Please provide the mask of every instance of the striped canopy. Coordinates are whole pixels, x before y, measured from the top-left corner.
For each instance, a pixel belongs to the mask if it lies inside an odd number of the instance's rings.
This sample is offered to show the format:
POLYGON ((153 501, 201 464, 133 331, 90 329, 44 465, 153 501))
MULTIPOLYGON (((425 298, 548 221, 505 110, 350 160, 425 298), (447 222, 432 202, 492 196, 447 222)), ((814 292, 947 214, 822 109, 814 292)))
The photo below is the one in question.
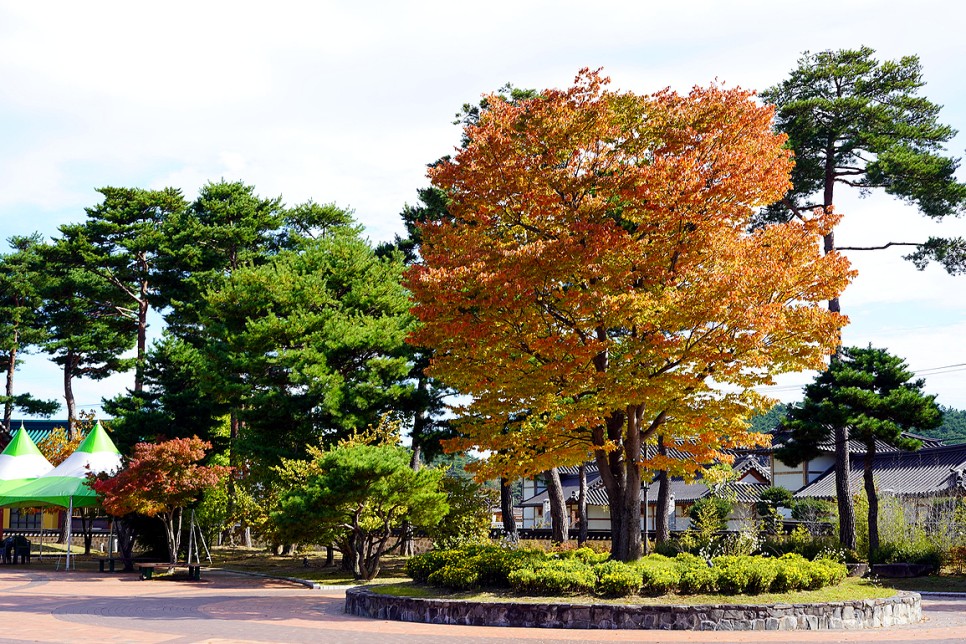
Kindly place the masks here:
POLYGON ((49 506, 67 507, 72 503, 74 507, 91 507, 97 505, 96 493, 87 486, 86 477, 88 473, 114 472, 121 467, 121 456, 113 442, 98 422, 91 432, 71 455, 58 466, 42 476, 0 494, 0 506, 30 507, 49 506))
POLYGON ((5 494, 9 491, 51 471, 53 467, 42 454, 36 446, 22 425, 7 446, 0 455, 0 495, 5 494))

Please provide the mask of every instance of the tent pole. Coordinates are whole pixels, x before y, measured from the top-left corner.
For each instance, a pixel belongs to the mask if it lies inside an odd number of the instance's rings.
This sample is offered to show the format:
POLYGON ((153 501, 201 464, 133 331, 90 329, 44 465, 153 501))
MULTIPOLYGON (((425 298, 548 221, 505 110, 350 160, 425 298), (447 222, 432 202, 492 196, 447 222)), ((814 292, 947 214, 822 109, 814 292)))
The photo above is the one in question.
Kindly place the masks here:
POLYGON ((41 562, 43 558, 43 547, 44 525, 44 509, 45 508, 41 507, 40 512, 40 525, 39 548, 39 553, 38 557, 41 562))
POLYGON ((70 571, 71 565, 71 554, 72 532, 73 497, 69 496, 69 502, 67 518, 67 540, 66 563, 66 570, 70 571))

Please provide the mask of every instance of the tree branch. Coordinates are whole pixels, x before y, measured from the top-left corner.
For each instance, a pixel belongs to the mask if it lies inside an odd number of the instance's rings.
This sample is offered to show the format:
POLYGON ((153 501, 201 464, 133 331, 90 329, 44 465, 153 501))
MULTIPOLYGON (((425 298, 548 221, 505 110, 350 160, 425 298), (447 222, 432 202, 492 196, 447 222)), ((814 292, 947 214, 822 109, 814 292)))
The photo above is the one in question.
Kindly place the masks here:
POLYGON ((889 242, 880 246, 857 247, 859 246, 839 246, 835 249, 840 251, 849 250, 861 251, 874 250, 879 250, 888 248, 892 246, 913 246, 918 247, 922 246, 922 243, 912 242, 889 242))

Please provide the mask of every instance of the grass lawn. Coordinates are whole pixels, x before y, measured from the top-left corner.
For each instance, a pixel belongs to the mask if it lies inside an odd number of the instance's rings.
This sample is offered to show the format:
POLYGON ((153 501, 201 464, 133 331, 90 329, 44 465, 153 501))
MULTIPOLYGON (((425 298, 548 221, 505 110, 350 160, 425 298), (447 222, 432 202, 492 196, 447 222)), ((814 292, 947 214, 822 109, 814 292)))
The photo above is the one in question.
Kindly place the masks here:
POLYGON ((878 580, 881 585, 901 590, 932 592, 945 592, 966 593, 966 575, 942 574, 908 578, 886 579, 878 580))
MULTIPOLYGON (((282 577, 291 577, 335 585, 344 585, 360 583, 349 572, 343 571, 339 564, 341 557, 337 552, 334 566, 325 566, 325 550, 302 552, 296 555, 274 555, 261 548, 251 548, 222 546, 211 548, 212 566, 233 570, 258 573, 282 577)), ((388 555, 381 558, 381 568, 378 578, 372 583, 389 583, 409 578, 404 573, 405 558, 397 555, 388 555)))
POLYGON ((642 605, 671 605, 748 604, 807 603, 882 598, 894 596, 897 589, 876 584, 864 579, 848 578, 839 585, 818 590, 753 595, 669 595, 658 597, 633 597, 610 599, 588 596, 544 597, 520 596, 508 591, 447 593, 435 588, 410 582, 383 585, 373 589, 376 593, 419 598, 440 598, 498 602, 567 603, 596 603, 642 605))

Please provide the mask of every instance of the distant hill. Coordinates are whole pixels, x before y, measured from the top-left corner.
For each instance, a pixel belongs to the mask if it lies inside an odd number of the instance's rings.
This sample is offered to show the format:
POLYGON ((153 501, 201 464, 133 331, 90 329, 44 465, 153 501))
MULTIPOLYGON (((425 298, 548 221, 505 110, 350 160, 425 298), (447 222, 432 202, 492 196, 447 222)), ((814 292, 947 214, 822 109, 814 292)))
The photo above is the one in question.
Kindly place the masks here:
MULTIPOLYGON (((916 433, 932 438, 937 438, 949 445, 962 443, 966 442, 966 411, 948 407, 941 406, 944 416, 942 425, 932 430, 917 430, 916 433)), ((753 417, 750 421, 752 431, 759 432, 766 432, 777 426, 787 413, 788 406, 783 403, 779 403, 766 412, 753 417)))

